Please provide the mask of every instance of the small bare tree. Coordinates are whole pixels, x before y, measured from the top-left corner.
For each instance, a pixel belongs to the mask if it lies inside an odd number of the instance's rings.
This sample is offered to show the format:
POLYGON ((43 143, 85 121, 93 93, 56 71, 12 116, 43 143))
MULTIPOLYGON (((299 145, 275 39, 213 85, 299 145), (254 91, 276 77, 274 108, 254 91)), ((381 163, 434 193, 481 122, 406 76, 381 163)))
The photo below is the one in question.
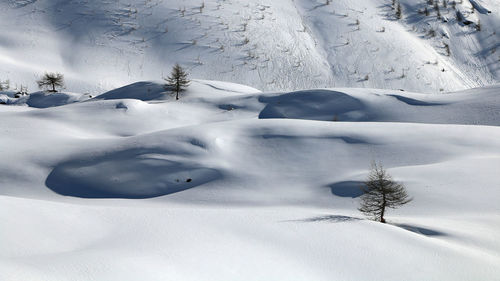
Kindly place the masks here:
POLYGON ((183 92, 188 85, 189 87, 190 80, 187 79, 188 74, 179 64, 175 64, 173 68, 170 76, 164 79, 167 81, 166 85, 165 85, 167 89, 172 89, 176 94, 176 100, 180 99, 179 98, 179 94, 182 90, 183 92))
POLYGON ((402 9, 400 3, 398 2, 396 7, 396 11, 395 15, 397 19, 401 19, 402 17, 402 9))
POLYGON ((438 2, 436 1, 434 4, 434 8, 436 12, 436 15, 438 19, 441 19, 441 15, 438 2))
POLYGON ((385 223, 384 216, 386 212, 386 208, 397 208, 411 201, 403 185, 392 180, 392 178, 381 165, 374 162, 372 165, 371 171, 363 189, 364 194, 361 197, 361 203, 358 209, 360 211, 366 215, 373 217, 374 220, 385 223))
POLYGON ((47 88, 49 92, 57 92, 56 87, 64 87, 64 77, 62 74, 58 73, 45 73, 40 80, 36 81, 40 89, 47 88))
POLYGON ((447 56, 450 56, 451 54, 450 48, 448 44, 446 43, 442 43, 445 45, 443 46, 445 50, 447 56))
POLYGON ((10 81, 8 80, 4 80, 6 81, 0 81, 0 91, 5 91, 9 89, 10 87, 10 81))
POLYGON ((18 89, 16 85, 16 89, 17 89, 19 90, 15 93, 14 97, 17 98, 24 96, 25 96, 29 95, 28 91, 28 87, 26 85, 26 87, 21 84, 19 88, 18 89))

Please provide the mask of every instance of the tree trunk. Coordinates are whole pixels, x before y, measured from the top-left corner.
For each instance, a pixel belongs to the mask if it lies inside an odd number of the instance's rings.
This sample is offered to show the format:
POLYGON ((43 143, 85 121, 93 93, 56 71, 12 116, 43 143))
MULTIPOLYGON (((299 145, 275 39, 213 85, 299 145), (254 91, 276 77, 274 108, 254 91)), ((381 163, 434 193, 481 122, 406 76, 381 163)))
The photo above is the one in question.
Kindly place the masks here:
POLYGON ((52 84, 52 89, 53 87, 52 92, 56 92, 55 88, 55 84, 52 84))
POLYGON ((386 197, 384 193, 383 195, 382 210, 381 209, 380 220, 381 223, 385 223, 386 222, 384 218, 386 203, 386 197))
POLYGON ((181 87, 179 82, 177 79, 175 87, 176 91, 176 100, 180 99, 179 98, 179 94, 181 87))

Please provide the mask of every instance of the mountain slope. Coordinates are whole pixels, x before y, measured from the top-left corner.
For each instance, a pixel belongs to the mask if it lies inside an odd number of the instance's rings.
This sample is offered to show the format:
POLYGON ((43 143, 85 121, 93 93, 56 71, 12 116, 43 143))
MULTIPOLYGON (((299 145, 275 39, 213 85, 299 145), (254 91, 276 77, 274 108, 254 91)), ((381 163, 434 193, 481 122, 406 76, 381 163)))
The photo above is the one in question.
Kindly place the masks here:
POLYGON ((456 21, 451 4, 440 9, 447 22, 437 19, 432 7, 429 16, 418 14, 427 5, 415 0, 402 0, 403 19, 395 20, 390 1, 383 0, 371 1, 331 1, 329 5, 324 5, 324 1, 287 0, 275 1, 207 1, 187 0, 117 1, 8 0, 0 2, 0 21, 3 31, 0 35, 0 79, 10 79, 14 86, 27 85, 34 90, 34 80, 45 71, 60 71, 66 75, 69 90, 96 93, 140 80, 158 79, 168 74, 173 63, 178 62, 188 67, 193 77, 229 81, 251 85, 264 90, 285 90, 324 87, 369 87, 407 90, 432 93, 464 89, 499 83, 499 58, 496 52, 500 39, 496 31, 500 26, 497 0, 472 1, 478 8, 476 13, 469 15, 471 5, 468 1, 455 5, 472 24, 466 25, 456 21), (480 19, 482 31, 476 31, 474 25, 480 19), (446 55, 444 43, 449 44, 450 56, 446 55), (431 28, 436 35, 429 36, 431 28))

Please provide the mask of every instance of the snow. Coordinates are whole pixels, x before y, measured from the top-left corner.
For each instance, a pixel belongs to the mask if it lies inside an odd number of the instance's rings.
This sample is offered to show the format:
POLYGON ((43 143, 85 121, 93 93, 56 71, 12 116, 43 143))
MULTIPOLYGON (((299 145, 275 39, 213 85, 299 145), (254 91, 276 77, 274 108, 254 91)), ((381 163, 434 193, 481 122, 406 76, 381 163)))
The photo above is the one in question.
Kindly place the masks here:
POLYGON ((10 79, 12 87, 28 86, 30 91, 36 89, 35 81, 46 71, 64 73, 69 91, 96 94, 143 80, 161 79, 169 75, 172 65, 179 63, 187 68, 192 77, 246 84, 267 91, 277 91, 332 87, 353 87, 395 89, 427 93, 440 93, 498 84, 500 78, 498 53, 500 20, 499 0, 463 1, 455 6, 471 24, 465 25, 457 21, 451 4, 445 8, 440 1, 440 12, 447 22, 437 18, 434 8, 419 0, 400 0, 403 12, 402 19, 396 21, 390 0, 335 0, 324 6, 325 1, 295 0, 236 0, 230 1, 208 0, 147 0, 72 1, 54 0, 9 0, 0 2, 0 24, 4 30, 0 36, 0 80, 10 79), (427 6, 430 11, 429 17, 419 13, 427 6), (450 47, 450 56, 446 54, 445 43, 450 47), (476 31, 475 25, 481 22, 481 31, 476 31), (471 13, 471 6, 476 7, 477 12, 471 13), (430 36, 433 29, 435 36, 430 36))
POLYGON ((10 92, 12 93, 2 94, 0 92, 0 98, 5 104, 12 105, 26 105, 31 107, 40 108, 45 108, 64 105, 71 103, 78 102, 90 99, 92 97, 88 94, 83 94, 63 92, 52 93, 44 92, 38 92, 32 93, 28 95, 24 95, 16 98, 14 93, 10 92))
POLYGON ((438 1, 440 15, 423 0, 399 0, 403 16, 398 20, 391 0, 143 0, 70 1, 64 0, 0 0, 0 82, 10 81, 10 88, 0 94, 0 280, 382 280, 465 280, 500 281, 500 178, 500 61, 497 50, 500 45, 500 0, 463 0, 455 6, 438 1), (358 210, 362 186, 373 161, 380 161, 394 179, 404 184, 413 201, 399 209, 387 211, 387 225, 366 219, 358 210), (192 82, 178 101, 165 85, 165 79, 176 62, 185 67, 192 82), (66 85, 56 93, 38 91, 36 81, 46 72, 64 73, 66 85))
POLYGON ((271 93, 232 83, 195 79, 177 102, 160 82, 138 82, 91 98, 85 94, 60 93, 56 94, 41 93, 22 99, 15 105, 0 105, 0 229, 0 280, 308 280, 498 280, 500 266, 500 219, 498 173, 500 169, 500 85, 438 95, 379 89, 340 88, 271 93), (369 221, 358 212, 359 190, 373 160, 381 161, 395 179, 404 183, 413 201, 397 210, 389 210, 386 224, 369 221))

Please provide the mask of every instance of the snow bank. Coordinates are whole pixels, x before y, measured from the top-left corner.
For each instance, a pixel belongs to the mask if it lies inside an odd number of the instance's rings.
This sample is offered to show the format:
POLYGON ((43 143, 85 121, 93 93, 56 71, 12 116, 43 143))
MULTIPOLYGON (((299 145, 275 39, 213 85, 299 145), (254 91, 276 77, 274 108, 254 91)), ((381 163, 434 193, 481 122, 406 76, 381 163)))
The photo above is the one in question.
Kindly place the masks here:
POLYGON ((20 96, 16 98, 14 93, 12 92, 8 94, 2 96, 0 93, 0 99, 4 104, 11 105, 26 105, 30 107, 39 108, 45 108, 65 105, 67 104, 84 101, 89 99, 92 97, 88 94, 82 94, 62 92, 37 92, 26 95, 20 96))

